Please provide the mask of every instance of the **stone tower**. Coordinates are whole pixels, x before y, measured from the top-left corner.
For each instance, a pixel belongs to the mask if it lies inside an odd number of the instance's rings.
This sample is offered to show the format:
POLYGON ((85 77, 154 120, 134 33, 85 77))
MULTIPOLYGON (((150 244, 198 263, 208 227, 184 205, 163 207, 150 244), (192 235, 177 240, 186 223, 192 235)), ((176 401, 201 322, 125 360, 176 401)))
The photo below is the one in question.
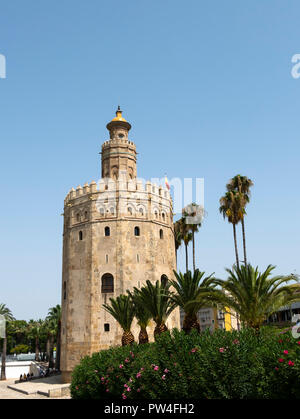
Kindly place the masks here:
MULTIPOLYGON (((69 381, 71 372, 83 356, 121 343, 122 330, 114 319, 103 309, 102 304, 109 302, 109 298, 117 296, 136 286, 141 287, 148 279, 153 282, 172 276, 176 265, 173 226, 172 201, 169 192, 160 186, 148 182, 144 185, 142 181, 137 179, 136 158, 136 145, 127 138, 131 126, 122 116, 122 111, 118 108, 116 116, 107 126, 111 138, 102 145, 102 177, 97 184, 93 182, 70 190, 64 202, 62 299, 61 362, 61 368, 64 381, 69 381)), ((167 323, 170 328, 180 326, 179 310, 174 310, 167 323)), ((139 328, 134 321, 132 331, 137 341, 139 328)), ((149 329, 149 337, 153 336, 153 324, 149 329)))

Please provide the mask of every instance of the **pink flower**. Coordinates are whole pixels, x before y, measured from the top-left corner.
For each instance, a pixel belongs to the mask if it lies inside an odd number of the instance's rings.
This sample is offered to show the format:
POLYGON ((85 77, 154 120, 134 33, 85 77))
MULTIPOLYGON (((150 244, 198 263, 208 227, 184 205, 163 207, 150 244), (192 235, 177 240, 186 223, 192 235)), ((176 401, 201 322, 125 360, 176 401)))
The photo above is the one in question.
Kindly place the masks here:
POLYGON ((94 370, 95 373, 98 373, 98 370, 94 370))
POLYGON ((139 389, 138 387, 137 392, 140 392, 140 388, 139 389))
POLYGON ((294 366, 294 362, 290 361, 288 363, 289 366, 294 366))
POLYGON ((219 348, 219 352, 222 353, 226 352, 225 351, 225 349, 223 348, 219 348))
POLYGON ((239 344, 239 340, 237 339, 236 338, 233 342, 233 344, 239 344))
POLYGON ((281 338, 278 342, 281 343, 283 342, 281 338))
POLYGON ((198 350, 195 348, 194 348, 190 351, 193 353, 194 353, 198 350))
POLYGON ((178 363, 174 363, 175 368, 177 364, 178 363))
POLYGON ((162 380, 165 380, 166 378, 166 376, 164 374, 162 377, 162 380))
POLYGON ((141 373, 139 373, 141 372, 137 373, 136 378, 140 378, 141 377, 141 373))
POLYGON ((129 392, 131 391, 131 388, 129 387, 128 386, 126 390, 129 392))
POLYGON ((166 373, 170 372, 169 371, 167 368, 163 371, 166 373))
POLYGON ((109 392, 109 389, 106 389, 106 392, 109 392))
POLYGON ((283 352, 284 354, 288 354, 288 350, 284 350, 283 352))
POLYGON ((284 359, 280 358, 278 361, 281 363, 284 362, 284 359))
POLYGON ((128 358, 126 358, 125 361, 127 363, 129 363, 130 362, 128 358))
POLYGON ((122 398, 125 399, 128 397, 124 394, 122 394, 122 398))
POLYGON ((132 382, 132 379, 130 377, 129 382, 132 382))
POLYGON ((297 344, 300 345, 300 341, 298 341, 297 344))
POLYGON ((119 367, 121 369, 125 366, 122 364, 120 364, 119 367))
POLYGON ((275 367, 275 370, 278 371, 280 369, 277 367, 275 367))
POLYGON ((76 386, 76 390, 80 389, 78 388, 80 387, 76 386))
POLYGON ((86 384, 90 383, 88 382, 90 381, 86 381, 86 384))
POLYGON ((160 368, 158 366, 154 366, 154 370, 156 371, 160 368))
POLYGON ((144 370, 143 366, 140 370, 140 371, 144 371, 144 370))
POLYGON ((124 387, 127 388, 129 386, 126 384, 124 384, 124 387))
POLYGON ((105 379, 105 377, 101 377, 101 381, 104 381, 105 379))

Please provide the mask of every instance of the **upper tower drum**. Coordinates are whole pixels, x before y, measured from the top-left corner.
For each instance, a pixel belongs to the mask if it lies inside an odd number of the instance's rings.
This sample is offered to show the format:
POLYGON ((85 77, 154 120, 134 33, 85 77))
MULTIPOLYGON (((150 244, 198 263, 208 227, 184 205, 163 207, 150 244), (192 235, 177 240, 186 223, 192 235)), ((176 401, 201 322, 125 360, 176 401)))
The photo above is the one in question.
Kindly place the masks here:
POLYGON ((126 175, 126 179, 133 179, 137 177, 136 160, 136 147, 133 142, 128 140, 128 134, 131 126, 122 116, 122 112, 119 106, 116 112, 116 117, 112 119, 113 120, 106 125, 110 135, 110 140, 105 142, 102 146, 102 178, 110 178, 115 180, 118 179, 121 172, 126 175))

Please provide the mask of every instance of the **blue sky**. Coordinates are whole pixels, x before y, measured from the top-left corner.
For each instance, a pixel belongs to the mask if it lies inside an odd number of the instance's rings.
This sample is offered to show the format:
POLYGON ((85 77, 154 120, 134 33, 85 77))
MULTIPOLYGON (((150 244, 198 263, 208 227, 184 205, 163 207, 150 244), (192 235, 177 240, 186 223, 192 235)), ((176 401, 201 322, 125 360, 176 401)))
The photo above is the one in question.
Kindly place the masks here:
MULTIPOLYGON (((224 222, 218 211, 219 199, 224 192, 226 182, 237 173, 249 176, 255 183, 246 221, 248 259, 263 270, 269 263, 277 265, 276 273, 300 273, 299 250, 299 119, 300 80, 291 77, 291 57, 300 51, 300 3, 295 0, 208 1, 196 0, 138 0, 106 2, 98 0, 74 1, 0 0, 0 51, 7 59, 7 79, 0 79, 0 119, 2 200, 1 211, 1 286, 0 301, 8 305, 16 317, 25 319, 44 317, 49 307, 60 303, 63 200, 70 188, 100 178, 99 152, 103 141, 109 139, 105 125, 113 117, 117 104, 121 105, 125 117, 133 126, 130 137, 136 144, 139 153, 138 173, 142 178, 162 177, 166 171, 169 177, 203 177, 205 181, 205 201, 207 216, 197 239, 197 263, 200 269, 224 277, 224 268, 235 262, 231 226, 224 222)), ((179 254, 179 268, 184 269, 184 253, 179 254)))

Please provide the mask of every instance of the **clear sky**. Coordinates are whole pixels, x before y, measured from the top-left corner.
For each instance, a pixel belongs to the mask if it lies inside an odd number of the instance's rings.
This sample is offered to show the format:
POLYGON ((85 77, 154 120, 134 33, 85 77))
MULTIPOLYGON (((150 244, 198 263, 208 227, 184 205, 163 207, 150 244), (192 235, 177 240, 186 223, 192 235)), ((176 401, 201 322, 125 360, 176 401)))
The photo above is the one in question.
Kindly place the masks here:
MULTIPOLYGON (((248 259, 263 270, 269 263, 277 265, 276 273, 300 273, 299 247, 299 190, 300 80, 291 76, 292 56, 300 51, 300 3, 296 0, 210 0, 150 0, 109 1, 47 0, 0 0, 0 53, 7 58, 7 79, 0 79, 1 199, 1 214, 0 269, 1 275, 0 302, 7 304, 18 319, 45 317, 49 307, 60 304, 63 200, 69 189, 100 178, 100 151, 102 142, 108 139, 106 123, 111 120, 118 104, 123 108, 123 115, 133 125, 129 138, 136 143, 139 154, 138 173, 142 178, 162 177, 166 171, 169 177, 203 177, 205 181, 205 201, 207 216, 197 239, 197 264, 201 269, 224 278, 224 267, 230 267, 234 261, 232 228, 218 212, 219 200, 229 179, 239 173, 249 176, 255 183, 246 221, 248 259)), ((183 248, 179 257, 179 268, 184 269, 183 248)))

